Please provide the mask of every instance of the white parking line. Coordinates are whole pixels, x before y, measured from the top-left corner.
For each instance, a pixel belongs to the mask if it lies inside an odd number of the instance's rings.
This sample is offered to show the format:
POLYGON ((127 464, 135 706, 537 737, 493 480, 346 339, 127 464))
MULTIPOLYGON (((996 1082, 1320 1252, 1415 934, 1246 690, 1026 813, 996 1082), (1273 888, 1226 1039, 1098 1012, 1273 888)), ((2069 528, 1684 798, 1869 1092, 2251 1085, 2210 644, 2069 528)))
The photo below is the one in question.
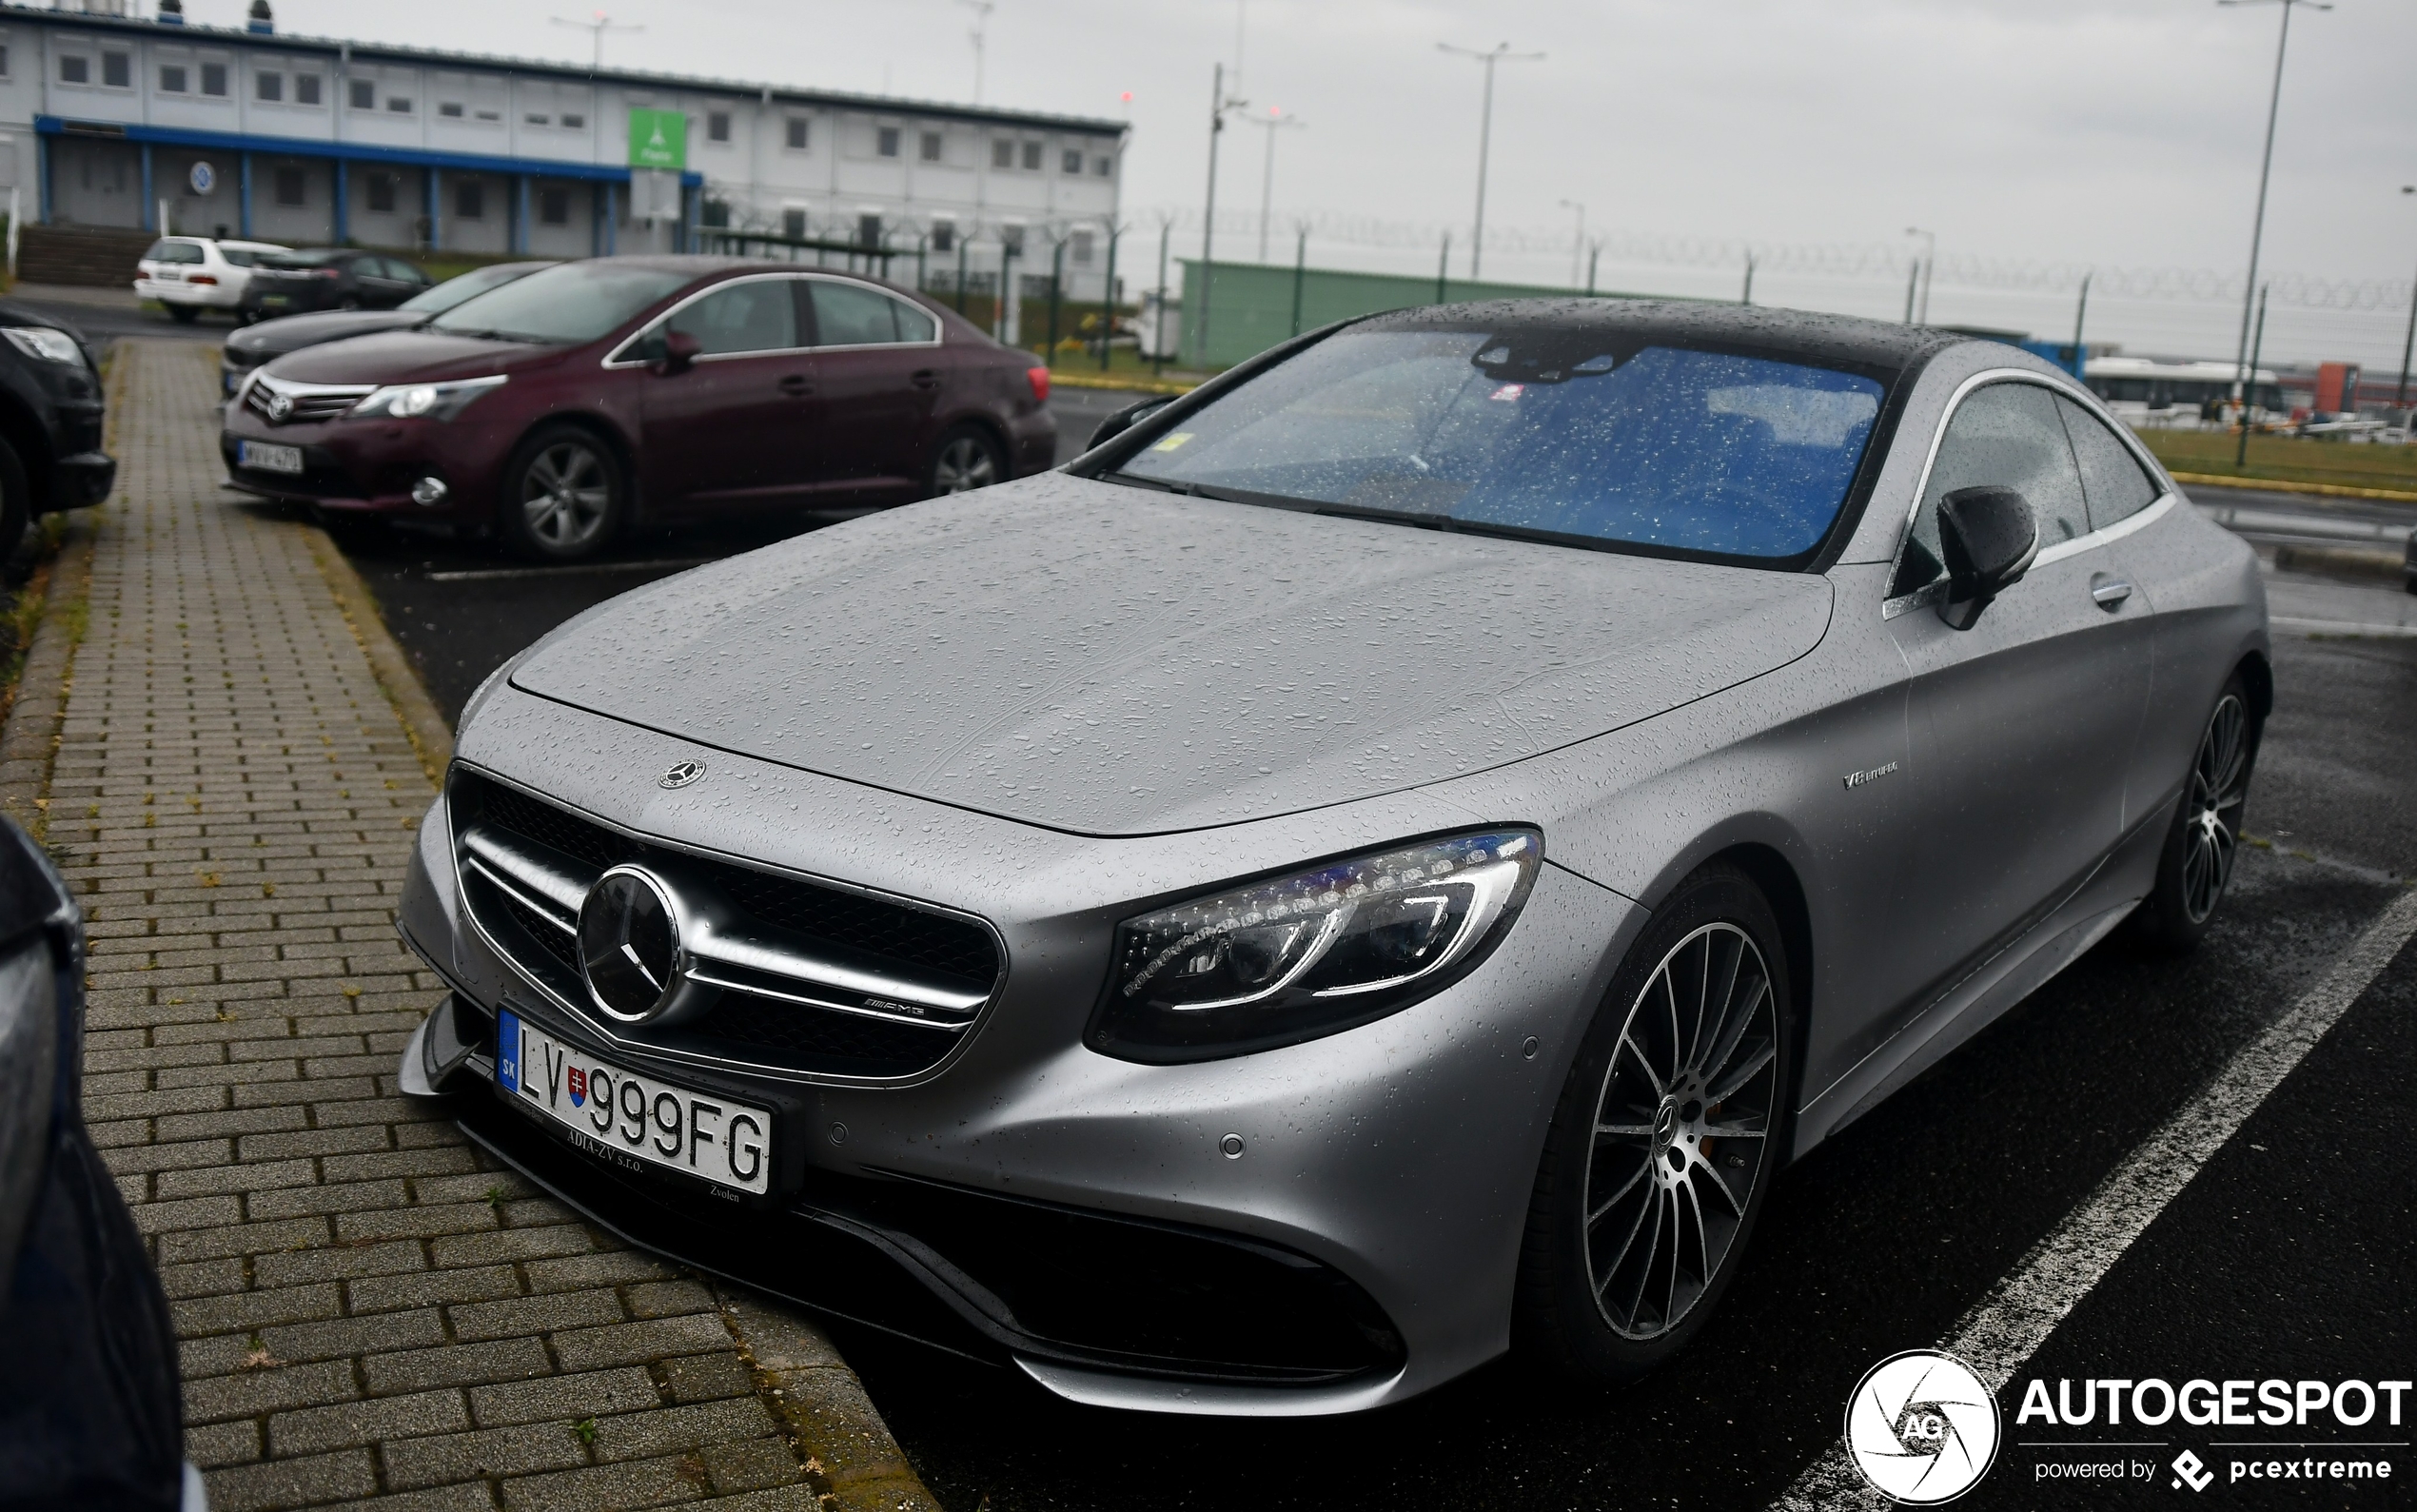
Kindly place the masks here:
MULTIPOLYGON (((1966 1361, 1994 1390, 1999 1390, 2211 1157, 2302 1060, 2417 931, 2417 892, 2404 892, 2325 974, 2284 1015, 2237 1054, 2199 1094, 2158 1128, 2056 1229, 2034 1245, 2015 1270, 1965 1315, 1938 1347, 1966 1361)), ((1895 1504, 1868 1486, 1849 1462, 1841 1441, 1805 1470, 1773 1506, 1773 1512, 1819 1512, 1842 1506, 1885 1509, 1895 1504)))
POLYGON ((683 569, 701 565, 717 559, 695 559, 639 560, 543 567, 441 571, 424 574, 422 580, 436 582, 462 582, 561 577, 604 573, 683 569))

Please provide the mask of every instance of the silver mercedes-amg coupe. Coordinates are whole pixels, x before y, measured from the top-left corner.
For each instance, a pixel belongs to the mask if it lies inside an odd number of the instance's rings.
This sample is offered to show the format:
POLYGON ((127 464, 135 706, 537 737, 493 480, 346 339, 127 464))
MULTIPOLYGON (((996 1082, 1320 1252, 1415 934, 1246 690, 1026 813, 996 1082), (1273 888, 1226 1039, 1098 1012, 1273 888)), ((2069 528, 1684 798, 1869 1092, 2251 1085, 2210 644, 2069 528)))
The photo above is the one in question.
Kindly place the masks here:
POLYGON ((2141 949, 2187 948, 2224 894, 2271 685, 2264 597, 2250 549, 2203 519, 2083 386, 2014 347, 1949 332, 1734 307, 1580 300, 1437 306, 1346 323, 1277 348, 1184 398, 1123 411, 1062 471, 838 525, 640 590, 568 623, 489 679, 466 708, 445 793, 422 828, 401 928, 453 990, 405 1051, 402 1080, 563 1200, 640 1244, 818 1308, 1015 1366, 1066 1398, 1134 1408, 1226 1414, 1331 1414, 1405 1399, 1517 1347, 1546 1367, 1609 1380, 1650 1370, 1699 1328, 1733 1274, 1777 1172, 1990 1023, 2120 925, 2141 949))

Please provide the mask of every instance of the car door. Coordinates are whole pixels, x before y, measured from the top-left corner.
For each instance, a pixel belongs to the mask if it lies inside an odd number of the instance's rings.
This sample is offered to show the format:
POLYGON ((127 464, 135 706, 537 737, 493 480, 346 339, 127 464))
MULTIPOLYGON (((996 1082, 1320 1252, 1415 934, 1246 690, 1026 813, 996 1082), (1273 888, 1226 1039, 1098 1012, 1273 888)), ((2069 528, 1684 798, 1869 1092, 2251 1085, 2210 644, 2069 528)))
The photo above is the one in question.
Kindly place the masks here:
POLYGON ((796 503, 814 482, 814 361, 800 337, 793 277, 764 274, 717 284, 674 310, 634 344, 630 355, 639 361, 658 361, 666 331, 682 331, 698 341, 700 354, 684 372, 658 372, 647 385, 642 409, 644 482, 649 498, 703 509, 746 508, 796 503))
MULTIPOLYGON (((2164 486, 2099 416, 2073 399, 2059 394, 2058 406, 2076 455, 2093 537, 2106 561, 2093 571, 2093 588, 2110 613, 2109 631, 2118 638, 2124 658, 2144 661, 2152 668, 2127 765, 2123 827, 2128 831, 2151 816, 2188 763, 2187 752, 2178 758, 2171 745, 2154 739, 2152 713, 2168 699, 2165 636, 2170 626, 2156 594, 2153 553, 2143 560, 2147 541, 2133 534, 2146 511, 2163 496, 2164 486)), ((2185 745, 2195 738, 2198 721, 2191 717, 2182 735, 2185 745)))
POLYGON ((940 384, 939 324, 929 313, 869 285, 831 278, 803 280, 815 327, 816 385, 821 404, 823 443, 816 461, 816 492, 826 495, 911 496, 921 488, 930 419, 940 384))
POLYGON ((2143 595, 2112 591, 2129 578, 2105 539, 2092 532, 2079 472, 2054 394, 2044 383, 2008 377, 1971 389, 1955 407, 1925 481, 1883 613, 1911 673, 1910 772, 1923 815, 1911 906, 1896 933, 1913 978, 1934 994, 2070 893, 2112 848, 2124 827, 2126 773, 2151 683, 2150 614, 2143 595), (2040 554, 2028 574, 1987 607, 1967 630, 1954 629, 1936 610, 1945 592, 1936 517, 1944 494, 1983 483, 2014 487, 2029 501, 2040 527, 2040 554))
POLYGON ((390 310, 418 290, 406 275, 407 269, 388 258, 369 257, 358 260, 354 265, 356 277, 361 286, 360 297, 364 307, 390 310))

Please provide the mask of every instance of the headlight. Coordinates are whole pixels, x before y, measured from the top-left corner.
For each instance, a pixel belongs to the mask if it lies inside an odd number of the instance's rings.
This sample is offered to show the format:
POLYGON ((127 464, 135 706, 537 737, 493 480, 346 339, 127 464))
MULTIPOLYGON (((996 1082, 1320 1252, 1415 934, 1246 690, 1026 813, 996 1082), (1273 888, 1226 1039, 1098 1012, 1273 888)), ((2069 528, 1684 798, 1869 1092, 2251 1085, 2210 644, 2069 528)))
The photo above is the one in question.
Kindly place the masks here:
POLYGON ((1444 838, 1330 863, 1160 910, 1120 925, 1108 997, 1094 1016, 1088 1041, 1095 1051, 1131 1060, 1169 1062, 1220 1058, 1289 1044, 1351 1028, 1400 1010, 1464 974, 1501 938, 1524 902, 1541 860, 1543 836, 1535 831, 1507 829, 1444 838))
POLYGON ((79 344, 67 332, 53 328, 34 326, 0 326, 0 333, 29 357, 81 367, 85 365, 85 359, 79 344))
POLYGON ((353 418, 424 418, 442 421, 452 419, 476 399, 507 382, 506 376, 501 375, 478 379, 436 383, 381 386, 363 399, 349 413, 353 418))

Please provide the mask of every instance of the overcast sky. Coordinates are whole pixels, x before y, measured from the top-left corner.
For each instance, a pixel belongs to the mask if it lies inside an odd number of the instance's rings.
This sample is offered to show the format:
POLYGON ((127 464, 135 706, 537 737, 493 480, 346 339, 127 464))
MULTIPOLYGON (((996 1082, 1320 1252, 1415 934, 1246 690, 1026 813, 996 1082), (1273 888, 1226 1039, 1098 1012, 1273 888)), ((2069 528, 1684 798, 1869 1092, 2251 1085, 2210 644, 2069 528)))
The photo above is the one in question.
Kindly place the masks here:
MULTIPOLYGON (((2245 266, 2280 7, 2197 0, 998 0, 989 24, 986 96, 992 103, 1132 120, 1124 194, 1130 214, 1201 205, 1211 64, 1236 62, 1238 10, 1243 96, 1303 118, 1277 145, 1275 220, 1314 213, 1465 230, 1473 210, 1481 69, 1437 43, 1546 52, 1545 61, 1500 66, 1488 225, 1573 237, 1579 201, 1591 233, 1701 245, 1711 264, 1605 258, 1602 285, 1661 293, 1735 294, 1740 275, 1727 245, 1906 248, 1909 224, 1936 230, 1941 259, 1931 318, 2070 333, 2073 291, 2058 268, 2200 269, 2237 281, 2245 266)), ((2277 301, 2267 349, 2285 358, 2344 357, 2397 370, 2417 229, 2417 3, 2341 0, 2333 11, 2295 10, 2268 224, 2267 268, 2357 286, 2373 308, 2325 309, 2277 301)), ((609 13, 646 29, 606 40, 607 64, 946 100, 972 98, 973 12, 958 0, 613 0, 609 13)), ((590 10, 546 0, 276 0, 281 27, 307 33, 571 60, 588 56, 588 34, 548 21, 590 10)), ((2089 334, 2139 348, 2230 356, 2238 304, 2127 296, 2100 285, 2089 334)), ((1903 276, 1877 269, 1861 278, 1766 272, 1758 301, 1901 315, 1903 276)), ((1220 206, 1257 211, 1265 137, 1228 130, 1220 206)), ((1434 250, 1318 243, 1313 263, 1433 268, 1434 250)), ((1566 282, 1570 256, 1488 254, 1488 275, 1566 282)), ((187 0, 195 21, 234 24, 244 0, 187 0)), ((1225 233, 1219 255, 1254 256, 1256 237, 1225 233)))

